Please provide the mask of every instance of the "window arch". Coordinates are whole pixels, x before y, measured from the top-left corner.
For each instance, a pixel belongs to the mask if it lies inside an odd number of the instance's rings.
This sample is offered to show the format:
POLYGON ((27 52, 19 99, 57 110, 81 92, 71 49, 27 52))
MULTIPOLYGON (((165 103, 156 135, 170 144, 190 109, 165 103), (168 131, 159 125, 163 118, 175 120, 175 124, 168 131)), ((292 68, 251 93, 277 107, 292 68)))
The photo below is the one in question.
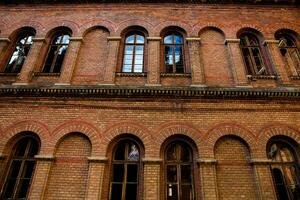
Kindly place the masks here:
POLYGON ((144 72, 144 62, 145 42, 145 37, 143 33, 135 31, 136 32, 131 32, 126 35, 124 43, 124 50, 123 59, 122 72, 144 72))
POLYGON ((295 148, 288 141, 281 139, 276 138, 271 142, 269 143, 268 148, 268 157, 273 161, 271 166, 271 170, 276 191, 277 197, 280 200, 298 200, 300 196, 300 186, 299 165, 299 161, 295 152, 295 148))
POLYGON ((185 73, 185 69, 184 50, 184 38, 182 34, 180 33, 175 31, 171 31, 166 33, 163 38, 163 61, 166 73, 185 73))
POLYGON ((189 143, 182 139, 173 139, 166 144, 164 148, 164 163, 163 167, 164 181, 164 199, 171 200, 192 200, 196 199, 195 191, 195 187, 196 177, 194 170, 196 166, 194 160, 194 153, 192 148, 189 143))
POLYGON ((30 49, 33 43, 33 39, 35 35, 35 32, 33 31, 23 31, 23 32, 19 34, 19 35, 15 41, 14 46, 11 48, 14 49, 9 57, 9 59, 5 67, 4 72, 7 73, 18 73, 20 72, 23 65, 30 49))
POLYGON ((43 69, 43 73, 60 73, 64 58, 68 48, 70 40, 71 35, 69 32, 65 31, 58 31, 54 36, 52 40, 51 41, 51 45, 50 43, 49 48, 47 56, 43 69))
POLYGON ((5 200, 12 199, 27 199, 28 194, 36 162, 34 156, 38 154, 39 148, 39 143, 38 139, 33 136, 25 136, 16 143, 11 154, 8 168, 6 176, 4 185, 2 190, 1 199, 5 200))
POLYGON ((269 73, 266 66, 265 61, 263 57, 261 49, 262 49, 259 39, 255 34, 246 32, 240 35, 240 45, 242 52, 248 75, 268 75, 269 73))
POLYGON ((128 199, 133 200, 142 199, 141 190, 141 178, 142 174, 141 155, 142 153, 140 144, 135 140, 131 138, 124 138, 126 139, 119 140, 115 146, 112 156, 111 170, 110 193, 110 200, 126 200, 128 199))
POLYGON ((279 39, 279 45, 280 51, 285 60, 288 64, 290 67, 292 71, 292 75, 296 76, 300 76, 300 55, 299 50, 297 46, 296 41, 290 34, 285 33, 281 33, 277 35, 277 39, 279 39))

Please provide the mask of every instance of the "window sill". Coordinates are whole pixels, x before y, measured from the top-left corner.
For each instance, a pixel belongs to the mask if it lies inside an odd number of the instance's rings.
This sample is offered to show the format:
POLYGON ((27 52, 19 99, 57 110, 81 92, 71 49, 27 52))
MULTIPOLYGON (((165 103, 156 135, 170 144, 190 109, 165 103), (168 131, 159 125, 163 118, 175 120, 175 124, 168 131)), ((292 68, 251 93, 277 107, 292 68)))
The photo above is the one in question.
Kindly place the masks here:
POLYGON ((18 73, 12 73, 4 72, 0 72, 0 76, 17 76, 20 74, 18 73))
POLYGON ((249 80, 256 81, 257 79, 272 80, 277 80, 278 76, 272 75, 247 75, 247 77, 249 80))
POLYGON ((300 76, 290 76, 290 79, 295 80, 300 80, 300 76))
POLYGON ((40 72, 36 72, 32 75, 37 76, 45 76, 56 77, 60 76, 60 73, 48 73, 40 72))
POLYGON ((160 73, 161 77, 191 77, 191 74, 189 73, 161 73, 161 75, 160 73))
POLYGON ((133 73, 127 72, 116 72, 116 76, 121 77, 146 77, 147 75, 147 73, 137 72, 131 72, 133 73))

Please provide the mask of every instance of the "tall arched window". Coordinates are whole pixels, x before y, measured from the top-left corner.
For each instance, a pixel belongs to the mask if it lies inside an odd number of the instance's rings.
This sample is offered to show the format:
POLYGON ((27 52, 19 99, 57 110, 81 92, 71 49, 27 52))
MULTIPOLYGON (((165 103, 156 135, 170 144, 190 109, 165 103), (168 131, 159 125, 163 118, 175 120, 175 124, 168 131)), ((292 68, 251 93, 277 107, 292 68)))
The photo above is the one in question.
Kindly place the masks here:
POLYGON ((163 39, 164 59, 165 71, 168 73, 183 73, 185 72, 184 61, 184 41, 183 37, 180 33, 176 32, 170 32, 165 35, 163 39))
POLYGON ((138 32, 131 32, 126 36, 125 41, 124 50, 123 63, 122 72, 143 72, 144 66, 144 54, 145 38, 143 34, 138 32))
POLYGON ((4 72, 7 73, 18 73, 20 72, 23 65, 30 49, 33 42, 33 40, 35 33, 30 31, 31 32, 25 32, 20 34, 15 43, 14 51, 13 51, 5 68, 4 72))
POLYGON ((245 33, 240 36, 240 45, 243 55, 244 60, 247 68, 247 71, 248 75, 268 75, 268 72, 262 57, 260 44, 258 38, 254 35, 250 33, 245 33))
POLYGON ((287 62, 290 66, 294 72, 293 74, 299 76, 300 76, 300 56, 299 51, 295 42, 293 38, 287 34, 282 34, 284 35, 280 35, 280 41, 279 46, 282 56, 284 56, 286 58, 287 62))
POLYGON ((112 173, 110 187, 110 200, 136 200, 141 198, 139 192, 139 187, 141 166, 140 161, 141 163, 140 156, 141 154, 139 146, 136 142, 130 139, 122 140, 117 144, 113 154, 112 163, 112 173))
POLYGON ((268 151, 268 155, 273 161, 271 168, 272 173, 278 200, 299 200, 300 196, 299 164, 294 150, 289 143, 282 141, 275 141, 269 145, 268 151))
POLYGON ((70 35, 69 33, 64 31, 60 31, 54 36, 49 47, 49 48, 46 60, 44 65, 43 72, 44 73, 60 73, 63 62, 66 52, 67 51, 70 39, 70 35))
POLYGON ((164 164, 165 181, 166 199, 169 200, 190 200, 195 199, 194 197, 193 170, 194 166, 193 165, 193 160, 192 149, 185 143, 181 141, 174 141, 167 145, 165 153, 164 164))
POLYGON ((27 199, 28 194, 35 166, 35 160, 34 156, 38 154, 39 148, 39 143, 35 137, 27 136, 18 141, 14 147, 9 164, 9 166, 6 177, 4 186, 2 192, 1 199, 5 200, 14 199, 27 199))

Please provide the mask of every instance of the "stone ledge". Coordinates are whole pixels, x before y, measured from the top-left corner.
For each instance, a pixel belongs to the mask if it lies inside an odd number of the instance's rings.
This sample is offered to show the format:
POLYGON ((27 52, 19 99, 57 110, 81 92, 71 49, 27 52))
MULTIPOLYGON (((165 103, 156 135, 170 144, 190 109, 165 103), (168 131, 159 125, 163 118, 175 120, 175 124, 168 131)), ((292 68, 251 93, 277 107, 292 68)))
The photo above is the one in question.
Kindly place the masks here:
POLYGON ((217 164, 217 160, 215 159, 197 159, 197 163, 200 164, 205 164, 212 165, 217 164))
POLYGON ((270 80, 277 80, 278 78, 278 76, 272 75, 247 75, 247 78, 250 80, 254 81, 259 79, 270 80))
POLYGON ((290 79, 295 80, 300 80, 300 76, 290 76, 290 79))
POLYGON ((0 154, 0 160, 3 160, 7 158, 7 156, 2 154, 0 154))
POLYGON ((163 162, 163 160, 159 158, 154 158, 148 157, 150 158, 144 158, 141 160, 145 163, 152 164, 158 164, 163 162))
POLYGON ((147 75, 147 73, 143 72, 145 73, 141 72, 129 72, 131 73, 127 72, 117 72, 115 73, 117 77, 146 77, 147 75))
POLYGON ((268 165, 272 163, 274 161, 267 159, 254 159, 250 160, 250 163, 256 165, 268 165))
POLYGON ((224 44, 233 43, 240 43, 240 39, 225 39, 224 44))
POLYGON ((55 159, 54 156, 50 155, 36 155, 33 157, 37 160, 44 161, 51 161, 55 159))
POLYGON ((185 41, 201 41, 201 38, 195 37, 190 37, 185 39, 187 40, 185 41))
POLYGON ((117 40, 121 40, 122 38, 123 37, 115 36, 110 36, 112 37, 107 37, 107 40, 112 41, 117 40))
POLYGON ((90 162, 99 163, 104 163, 108 162, 108 158, 107 157, 97 156, 90 156, 92 157, 88 157, 88 161, 90 162))
POLYGON ((0 36, 0 42, 10 42, 12 41, 8 38, 1 38, 0 36))
POLYGON ((159 41, 163 38, 161 37, 147 37, 147 40, 149 40, 152 41, 150 40, 155 41, 159 41))
POLYGON ((83 37, 70 37, 70 41, 83 41, 83 37))
POLYGON ((191 77, 191 74, 189 73, 161 73, 160 76, 163 77, 191 77))

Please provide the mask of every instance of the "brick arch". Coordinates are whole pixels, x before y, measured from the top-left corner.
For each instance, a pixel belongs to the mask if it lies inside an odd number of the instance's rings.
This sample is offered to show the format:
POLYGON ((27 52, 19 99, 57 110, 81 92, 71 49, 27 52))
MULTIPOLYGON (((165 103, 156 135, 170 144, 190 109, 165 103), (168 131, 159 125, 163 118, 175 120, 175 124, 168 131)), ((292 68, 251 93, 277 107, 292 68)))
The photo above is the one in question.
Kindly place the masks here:
POLYGON ((70 29, 71 29, 72 33, 72 37, 80 37, 83 35, 80 35, 80 31, 79 31, 80 29, 78 24, 72 21, 67 20, 63 20, 61 21, 54 21, 50 22, 47 24, 47 28, 45 29, 44 30, 43 34, 46 35, 54 29, 58 27, 66 27, 70 29))
POLYGON ((153 36, 160 36, 161 33, 165 28, 174 26, 177 27, 181 28, 182 29, 186 32, 188 38, 191 34, 192 34, 193 30, 192 26, 187 22, 186 23, 177 21, 166 21, 164 22, 163 22, 154 27, 153 34, 153 36))
POLYGON ((208 28, 214 28, 220 31, 224 36, 225 38, 226 36, 224 31, 225 29, 223 25, 210 22, 209 23, 203 24, 199 23, 194 25, 193 28, 192 36, 194 36, 198 37, 200 33, 204 30, 208 28))
POLYGON ((101 155, 106 155, 108 148, 110 143, 114 138, 123 134, 131 134, 139 138, 144 146, 145 150, 145 157, 150 156, 152 153, 153 148, 156 148, 153 144, 154 139, 153 138, 152 133, 145 127, 137 123, 131 122, 120 122, 110 126, 108 129, 103 132, 104 137, 102 143, 102 150, 101 155))
POLYGON ((282 25, 284 24, 275 24, 269 27, 269 32, 273 33, 273 38, 275 34, 275 33, 281 30, 291 30, 293 32, 298 33, 296 34, 300 35, 300 29, 297 25, 296 27, 294 24, 285 25, 287 24, 282 25))
POLYGON ((225 123, 223 124, 219 124, 208 131, 203 139, 204 144, 202 145, 205 147, 207 155, 205 155, 206 157, 213 158, 214 156, 214 151, 215 145, 220 138, 224 136, 236 136, 242 139, 248 145, 251 156, 254 157, 256 156, 256 138, 254 134, 245 128, 236 124, 237 123, 225 123))
POLYGON ((239 34, 244 30, 249 29, 251 29, 259 33, 263 38, 266 35, 264 30, 259 27, 255 25, 248 24, 244 24, 240 26, 238 26, 238 25, 234 27, 232 27, 232 29, 235 33, 236 35, 234 36, 238 38, 239 34))
POLYGON ((300 131, 295 128, 285 124, 281 124, 275 123, 277 124, 270 124, 262 128, 259 132, 258 138, 259 144, 259 149, 260 154, 265 156, 266 159, 267 157, 266 150, 267 144, 270 139, 275 136, 285 136, 290 138, 294 140, 300 145, 300 131))
POLYGON ((174 135, 181 135, 186 136, 193 140, 197 148, 198 153, 200 156, 201 150, 201 139, 203 135, 199 130, 192 125, 187 123, 168 123, 163 125, 155 131, 157 134, 156 141, 157 147, 155 150, 155 154, 156 156, 160 156, 160 149, 164 142, 170 137, 174 135))
POLYGON ((102 27, 108 30, 110 34, 114 33, 116 30, 116 26, 113 22, 106 20, 101 20, 95 19, 97 20, 91 20, 83 22, 83 26, 82 24, 79 28, 79 34, 77 34, 83 36, 90 30, 94 28, 92 27, 102 27))
POLYGON ((4 32, 3 30, 3 35, 8 36, 10 36, 14 32, 19 29, 21 29, 25 27, 29 27, 35 29, 36 33, 36 36, 34 37, 39 37, 43 36, 42 34, 45 29, 45 28, 40 22, 29 20, 23 20, 21 21, 20 21, 10 25, 7 25, 7 26, 4 32))
MULTIPOLYGON (((50 139, 50 132, 48 126, 38 121, 31 121, 27 120, 29 121, 20 121, 13 124, 4 129, 3 129, 0 141, 0 147, 4 148, 15 136, 22 132, 28 131, 31 132, 35 133, 40 139, 41 143, 40 154, 44 154, 47 150, 50 139)), ((5 149, 0 149, 0 153, 1 152, 5 149)))
POLYGON ((74 120, 61 124, 52 132, 52 137, 50 149, 49 153, 54 156, 54 153, 55 149, 62 139, 67 135, 73 132, 78 132, 88 137, 92 145, 92 151, 91 155, 94 156, 99 155, 99 152, 101 148, 100 144, 101 142, 100 136, 99 132, 96 127, 89 123, 84 121, 74 120))
POLYGON ((139 26, 143 28, 147 31, 150 36, 152 35, 153 37, 153 33, 154 25, 149 22, 145 20, 137 19, 130 19, 125 21, 124 21, 118 24, 117 26, 116 35, 118 36, 122 35, 121 34, 126 28, 134 26, 139 26))

